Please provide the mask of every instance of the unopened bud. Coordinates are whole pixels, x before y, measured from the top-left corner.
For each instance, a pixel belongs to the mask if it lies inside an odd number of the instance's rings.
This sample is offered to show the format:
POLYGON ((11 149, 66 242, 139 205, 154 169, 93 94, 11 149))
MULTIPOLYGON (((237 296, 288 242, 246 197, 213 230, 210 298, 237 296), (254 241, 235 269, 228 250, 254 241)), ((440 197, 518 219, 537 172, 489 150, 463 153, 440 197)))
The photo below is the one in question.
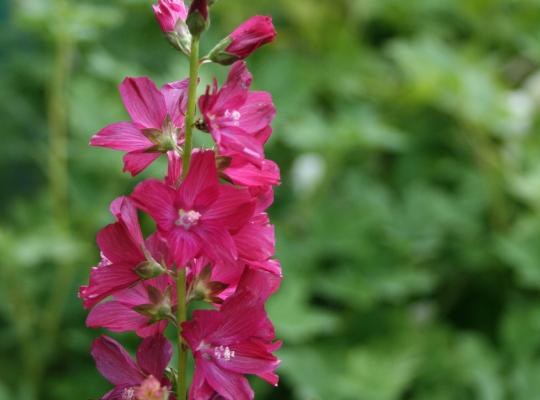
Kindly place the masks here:
POLYGON ((210 22, 209 18, 208 5, 208 0, 193 0, 190 7, 187 18, 186 22, 190 32, 194 36, 200 36, 209 26, 210 22))
POLYGON ((139 264, 135 269, 135 273, 140 277, 145 280, 151 279, 160 276, 166 272, 165 268, 157 262, 153 261, 146 261, 139 264))
POLYGON ((255 16, 246 21, 242 24, 227 37, 215 46, 207 57, 212 61, 224 65, 229 65, 239 60, 245 59, 257 49, 263 45, 272 42, 276 36, 276 32, 271 17, 263 16, 255 16))

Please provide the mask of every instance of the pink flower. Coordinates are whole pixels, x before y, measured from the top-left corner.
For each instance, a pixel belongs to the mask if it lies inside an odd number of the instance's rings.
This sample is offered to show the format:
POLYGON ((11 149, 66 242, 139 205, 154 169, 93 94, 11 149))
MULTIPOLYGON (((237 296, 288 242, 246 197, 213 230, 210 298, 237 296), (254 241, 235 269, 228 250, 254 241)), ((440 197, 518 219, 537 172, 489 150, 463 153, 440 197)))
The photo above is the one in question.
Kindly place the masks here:
POLYGON ((249 90, 252 82, 252 76, 247 69, 245 62, 238 62, 232 66, 227 81, 219 91, 214 80, 213 92, 208 86, 207 93, 200 98, 199 106, 206 125, 218 146, 220 156, 245 159, 261 167, 264 158, 263 146, 271 134, 270 124, 275 115, 275 108, 270 94, 266 92, 253 92, 249 90))
POLYGON ((192 350, 195 360, 195 372, 189 395, 190 400, 206 400, 217 394, 227 400, 250 400, 255 397, 244 374, 254 374, 274 385, 278 384, 278 378, 274 371, 281 362, 271 353, 280 347, 280 342, 273 343, 275 333, 264 309, 264 299, 254 293, 269 293, 264 281, 254 281, 262 287, 252 286, 248 290, 244 289, 226 300, 219 311, 211 310, 200 310, 193 312, 193 320, 183 323, 182 335, 192 350))
POLYGON ((124 159, 124 171, 128 171, 134 176, 142 171, 163 153, 174 149, 183 142, 183 135, 184 115, 186 107, 186 98, 187 80, 164 85, 160 91, 151 80, 145 77, 139 78, 126 78, 120 86, 120 92, 127 111, 131 117, 131 122, 120 122, 109 125, 100 131, 91 139, 90 144, 94 146, 104 147, 126 152, 124 159))
POLYGON ((135 395, 140 387, 148 387, 148 380, 152 381, 151 376, 168 390, 171 385, 164 375, 164 370, 168 365, 172 355, 172 347, 166 338, 161 335, 156 335, 143 340, 138 349, 135 362, 122 346, 114 340, 106 336, 102 336, 95 340, 92 346, 91 354, 95 361, 98 371, 116 387, 101 398, 101 400, 115 400, 136 399, 135 395))
POLYGON ((175 31, 176 24, 178 20, 185 21, 187 16, 187 10, 183 1, 184 0, 158 0, 158 4, 153 5, 153 9, 156 17, 164 33, 167 33, 175 31))
POLYGON ((265 16, 254 16, 243 23, 226 38, 217 45, 211 52, 209 56, 212 61, 225 65, 229 65, 236 61, 247 58, 251 54, 260 47, 275 40, 277 34, 273 25, 271 17, 265 16))
POLYGON ((125 197, 120 197, 111 204, 111 213, 117 217, 117 222, 107 226, 100 231, 97 236, 97 242, 102 254, 102 259, 99 265, 91 270, 89 284, 81 287, 78 295, 83 299, 85 308, 91 307, 103 299, 138 282, 147 273, 158 273, 160 266, 153 260, 149 260, 150 253, 145 254, 147 245, 143 239, 138 220, 137 213, 132 201, 125 197))
POLYGON ((98 304, 92 309, 87 318, 86 325, 91 328, 106 328, 113 332, 122 332, 135 331, 138 336, 143 337, 152 336, 156 334, 163 333, 168 323, 168 318, 174 315, 176 303, 176 288, 172 279, 167 274, 154 279, 142 282, 135 286, 122 290, 113 296, 114 300, 109 301, 98 304))
POLYGON ((137 186, 132 197, 144 211, 148 213, 156 222, 159 234, 167 241, 171 255, 177 266, 182 267, 190 260, 200 255, 204 256, 215 262, 232 263, 237 257, 237 250, 232 235, 246 224, 253 214, 255 203, 247 190, 218 183, 214 151, 195 151, 193 155, 189 172, 177 189, 155 179, 145 180, 137 186))

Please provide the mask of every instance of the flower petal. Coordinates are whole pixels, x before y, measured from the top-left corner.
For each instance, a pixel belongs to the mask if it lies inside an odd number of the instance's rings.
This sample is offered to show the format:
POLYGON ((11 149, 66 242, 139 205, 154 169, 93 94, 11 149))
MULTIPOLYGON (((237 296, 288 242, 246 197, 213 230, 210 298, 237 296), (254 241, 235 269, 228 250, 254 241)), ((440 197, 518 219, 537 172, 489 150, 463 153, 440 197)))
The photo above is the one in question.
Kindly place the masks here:
POLYGON ((217 392, 227 400, 250 400, 254 399, 254 393, 245 377, 239 374, 227 371, 221 368, 212 362, 205 362, 205 376, 210 386, 217 392))
POLYGON ((144 380, 145 376, 124 348, 116 341, 106 336, 101 336, 95 340, 92 346, 91 354, 96 363, 96 367, 102 375, 115 385, 137 385, 144 380))
POLYGON ((164 97, 168 114, 170 115, 173 123, 177 128, 183 128, 185 115, 187 104, 187 91, 189 83, 189 78, 184 80, 175 82, 164 85, 161 91, 164 97))
POLYGON ((220 185, 219 196, 215 202, 203 214, 200 222, 211 222, 214 224, 218 224, 228 229, 238 229, 245 225, 253 215, 255 203, 252 199, 250 194, 247 190, 239 189, 229 185, 220 185))
POLYGON ((201 242, 198 236, 191 231, 188 231, 180 226, 171 231, 168 237, 169 248, 172 254, 172 256, 178 267, 183 267, 192 259, 198 255, 201 249, 201 242))
POLYGON ((162 335, 158 335, 145 338, 139 347, 137 353, 137 360, 139 365, 147 375, 152 375, 159 380, 163 379, 165 369, 168 365, 172 356, 172 347, 169 341, 162 335))
POLYGON ((149 318, 132 310, 129 306, 116 301, 111 301, 98 304, 91 310, 86 320, 86 326, 90 328, 106 328, 113 332, 122 332, 135 331, 149 323, 149 318))
POLYGON ((190 168, 185 180, 181 184, 177 193, 177 199, 178 205, 187 209, 191 209, 193 207, 196 197, 203 191, 209 187, 214 185, 218 185, 217 171, 215 161, 215 153, 211 150, 207 150, 205 151, 195 151, 192 156, 190 168))
POLYGON ((158 152, 133 152, 124 155, 123 158, 124 165, 123 170, 125 172, 130 172, 131 176, 136 176, 146 168, 162 154, 158 152))
POLYGON ((140 262, 145 260, 144 254, 141 247, 134 242, 124 224, 118 222, 113 224, 108 225, 99 232, 96 239, 98 245, 105 257, 113 263, 130 264, 134 267, 140 262))
POLYGON ((90 141, 90 145, 100 147, 105 147, 115 150, 131 152, 131 151, 144 150, 152 146, 152 142, 144 136, 140 129, 130 122, 119 122, 110 125, 98 132, 90 141))
POLYGON ((200 224, 191 230, 198 236, 202 252, 205 256, 217 263, 221 262, 227 265, 233 263, 237 258, 237 252, 235 244, 230 234, 223 226, 213 225, 207 224, 200 224))
POLYGON ((156 221, 159 230, 166 232, 170 231, 174 226, 174 222, 177 218, 177 210, 173 207, 174 192, 172 189, 156 179, 148 179, 137 185, 134 192, 131 196, 140 208, 146 212, 156 221))
POLYGON ((164 97, 154 83, 148 77, 138 77, 136 78, 126 78, 120 86, 120 92, 127 111, 133 120, 139 127, 149 129, 161 129, 162 125, 167 113, 167 111, 164 97))

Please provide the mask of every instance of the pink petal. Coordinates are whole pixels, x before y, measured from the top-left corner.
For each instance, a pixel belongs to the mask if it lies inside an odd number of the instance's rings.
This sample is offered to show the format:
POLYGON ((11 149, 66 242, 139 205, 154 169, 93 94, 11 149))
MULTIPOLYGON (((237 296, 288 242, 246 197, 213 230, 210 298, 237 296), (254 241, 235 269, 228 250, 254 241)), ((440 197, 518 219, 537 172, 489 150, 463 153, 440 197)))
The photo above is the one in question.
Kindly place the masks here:
POLYGON ((226 82, 221 89, 216 102, 213 107, 214 110, 224 112, 227 110, 233 110, 245 103, 252 81, 252 76, 247 68, 247 64, 243 61, 238 61, 231 68, 226 82))
POLYGON ((199 254, 201 247, 201 241, 195 234, 181 227, 177 227, 170 232, 168 239, 169 247, 177 266, 181 267, 185 266, 188 262, 199 254))
POLYGON ((91 310, 86 320, 86 326, 92 328, 106 328, 113 332, 123 332, 134 331, 145 325, 149 322, 148 318, 134 311, 128 306, 116 301, 110 301, 98 304, 91 310))
POLYGON ((215 153, 211 150, 204 151, 195 151, 192 156, 189 171, 185 179, 182 183, 177 193, 177 202, 187 209, 191 209, 197 196, 204 190, 213 185, 218 185, 217 171, 215 161, 215 153))
POLYGON ((120 86, 120 92, 126 109, 134 122, 142 128, 153 129, 161 129, 162 125, 167 113, 167 110, 164 97, 153 82, 146 77, 139 77, 137 78, 126 78, 120 86))
MULTIPOLYGON (((274 371, 279 365, 279 360, 268 351, 264 343, 256 340, 251 340, 229 346, 230 350, 234 352, 235 356, 228 360, 220 359, 216 359, 215 361, 218 366, 224 369, 241 374, 254 374, 259 375, 274 371)), ((273 384, 275 382, 269 382, 273 384)))
POLYGON ((162 321, 151 323, 147 325, 141 327, 135 331, 137 335, 138 336, 144 338, 157 335, 159 334, 163 334, 163 333, 167 327, 168 323, 167 319, 162 321))
POLYGON ((138 218, 137 210, 132 200, 128 197, 123 196, 116 199, 111 203, 110 210, 113 215, 117 218, 117 221, 121 222, 126 228, 134 243, 140 247, 144 244, 144 240, 142 234, 138 218))
POLYGON ((161 91, 164 97, 168 114, 171 116, 174 125, 179 128, 183 128, 184 122, 184 118, 187 105, 187 91, 189 82, 189 78, 184 80, 175 82, 164 85, 161 91))
POLYGON ((189 393, 189 400, 213 400, 216 392, 210 387, 206 381, 204 371, 204 363, 203 365, 197 360, 196 360, 194 373, 189 393))
POLYGON ((246 378, 242 375, 224 370, 212 362, 204 362, 205 375, 207 381, 212 388, 227 400, 250 400, 254 399, 254 394, 246 378))
POLYGON ((229 185, 221 185, 218 199, 211 205, 209 209, 204 212, 201 219, 201 223, 207 221, 219 225, 228 229, 238 229, 247 223, 253 214, 255 206, 255 204, 247 190, 239 189, 229 185))
POLYGON ((108 225, 99 232, 96 239, 98 245, 105 257, 113 263, 132 264, 134 269, 136 265, 145 260, 144 254, 141 247, 134 242, 129 232, 123 224, 119 222, 108 225))
POLYGON ((182 160, 176 151, 170 151, 167 153, 168 163, 168 168, 167 175, 165 179, 166 184, 172 187, 176 188, 180 180, 182 169, 182 160))
POLYGON ((269 93, 263 92, 249 92, 245 103, 236 109, 229 109, 222 115, 216 119, 216 123, 222 129, 226 127, 238 127, 250 135, 254 135, 268 127, 271 123, 275 116, 276 111, 269 93))
POLYGON ((177 211, 173 206, 174 192, 172 189, 156 179, 149 179, 138 184, 131 196, 139 206, 155 220, 160 230, 166 232, 170 231, 174 226, 174 221, 178 218, 177 211))
POLYGON ((132 385, 120 385, 115 388, 102 397, 101 400, 125 400, 126 396, 126 392, 127 394, 130 388, 131 389, 135 387, 132 385))
POLYGON ((264 158, 263 144, 257 140, 254 136, 248 134, 239 128, 230 126, 232 127, 225 127, 219 130, 220 138, 216 137, 212 131, 212 134, 216 142, 219 146, 220 154, 227 156, 244 158, 260 166, 264 158))
POLYGON ((153 145, 151 141, 143 135, 140 129, 130 122, 119 122, 110 125, 101 130, 91 139, 90 144, 94 146, 110 148, 114 150, 126 151, 128 152, 147 149, 153 145))
POLYGON ((114 385, 137 385, 145 379, 145 376, 122 346, 114 340, 106 336, 101 336, 94 341, 91 352, 92 356, 96 362, 96 366, 100 373, 114 385))
POLYGON ((169 341, 162 335, 158 335, 145 338, 139 347, 137 353, 137 360, 139 365, 147 375, 152 375, 159 380, 163 379, 165 369, 168 365, 172 356, 172 347, 169 341))
POLYGON ((133 152, 124 155, 123 158, 124 165, 123 170, 125 172, 130 172, 131 176, 136 176, 146 168, 162 154, 158 152, 133 152))
POLYGON ((113 264, 105 266, 95 267, 90 271, 90 282, 88 286, 81 287, 80 296, 83 299, 85 308, 89 308, 96 304, 103 299, 119 291, 128 287, 140 279, 133 271, 133 266, 122 264, 113 264))
POLYGON ((259 224, 255 222, 249 222, 233 236, 238 250, 239 256, 247 260, 252 260, 263 261, 273 256, 275 251, 275 241, 274 226, 267 224, 259 224))
POLYGON ((263 186, 278 185, 280 180, 280 172, 277 164, 270 160, 263 160, 260 166, 257 166, 245 160, 234 157, 229 167, 224 170, 224 172, 235 184, 243 186, 263 186))
POLYGON ((224 227, 207 224, 200 224, 191 230, 199 237, 199 242, 202 249, 202 254, 215 262, 222 262, 226 264, 234 263, 237 258, 237 252, 235 244, 230 234, 224 227))

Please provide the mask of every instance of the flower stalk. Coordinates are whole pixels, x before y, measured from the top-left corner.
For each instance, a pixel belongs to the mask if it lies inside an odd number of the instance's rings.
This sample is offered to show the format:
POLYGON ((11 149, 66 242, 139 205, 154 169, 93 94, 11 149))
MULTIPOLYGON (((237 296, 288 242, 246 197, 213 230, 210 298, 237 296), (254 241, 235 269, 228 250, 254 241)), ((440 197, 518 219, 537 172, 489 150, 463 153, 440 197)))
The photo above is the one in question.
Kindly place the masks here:
POLYGON ((182 322, 186 321, 187 314, 186 291, 186 268, 181 268, 177 273, 177 315, 178 343, 178 358, 177 393, 177 400, 185 400, 187 391, 187 376, 186 372, 187 350, 181 335, 182 331, 182 327, 181 326, 182 322))
POLYGON ((192 138, 195 115, 196 107, 196 99, 199 69, 200 64, 199 59, 199 44, 200 36, 194 35, 192 39, 190 58, 190 67, 188 99, 185 121, 185 138, 182 161, 182 178, 186 177, 189 169, 192 150, 192 138))

